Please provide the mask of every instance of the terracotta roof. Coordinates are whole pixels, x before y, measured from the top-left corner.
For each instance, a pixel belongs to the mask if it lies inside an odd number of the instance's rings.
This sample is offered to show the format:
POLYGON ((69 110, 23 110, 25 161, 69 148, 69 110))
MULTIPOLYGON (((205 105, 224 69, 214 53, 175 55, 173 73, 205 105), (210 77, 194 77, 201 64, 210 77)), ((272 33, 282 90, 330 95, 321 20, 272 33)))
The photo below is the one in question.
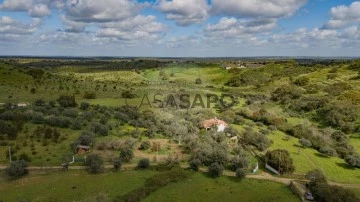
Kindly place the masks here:
POLYGON ((226 126, 228 126, 228 125, 225 121, 217 119, 218 118, 214 118, 212 119, 206 120, 201 123, 201 125, 205 128, 210 128, 215 125, 215 126, 219 125, 223 125, 222 124, 226 126))

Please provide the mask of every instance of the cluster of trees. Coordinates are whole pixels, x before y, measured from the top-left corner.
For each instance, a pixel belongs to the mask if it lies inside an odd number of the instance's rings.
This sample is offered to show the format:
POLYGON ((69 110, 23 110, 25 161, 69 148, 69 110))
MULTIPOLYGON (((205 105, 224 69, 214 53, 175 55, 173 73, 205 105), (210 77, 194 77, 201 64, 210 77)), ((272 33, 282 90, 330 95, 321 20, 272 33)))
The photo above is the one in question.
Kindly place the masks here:
POLYGON ((196 135, 185 138, 183 148, 190 153, 189 165, 192 170, 197 171, 200 166, 207 166, 209 175, 213 177, 217 177, 221 175, 221 174, 225 168, 238 172, 241 179, 245 176, 240 173, 247 173, 249 169, 250 165, 249 155, 247 151, 243 149, 240 145, 235 148, 230 153, 230 149, 227 143, 227 136, 223 133, 218 133, 211 131, 204 136, 200 138, 196 135))
POLYGON ((241 73, 236 75, 231 78, 230 79, 225 85, 233 87, 248 86, 257 86, 264 85, 271 81, 271 79, 270 75, 261 71, 255 70, 245 70, 247 71, 242 71, 241 73))
POLYGON ((26 63, 22 63, 12 62, 12 65, 21 68, 28 68, 31 70, 40 70, 48 68, 58 68, 64 66, 73 66, 82 67, 80 72, 89 72, 109 70, 119 70, 140 69, 160 67, 167 64, 167 61, 153 60, 130 60, 126 59, 121 61, 105 60, 89 60, 80 58, 76 60, 58 60, 60 59, 52 60, 44 60, 33 62, 26 63))
MULTIPOLYGON (((337 105, 343 109, 324 112, 326 114, 321 115, 321 120, 346 120, 350 119, 350 122, 338 121, 340 122, 334 122, 333 127, 341 130, 332 129, 331 127, 320 129, 316 126, 307 123, 299 124, 294 126, 290 124, 283 118, 267 112, 265 109, 261 108, 255 111, 245 108, 235 112, 235 114, 263 123, 271 128, 278 129, 290 135, 300 139, 299 143, 306 147, 311 147, 317 150, 321 153, 327 156, 337 156, 341 158, 348 159, 348 164, 356 166, 357 164, 357 154, 354 149, 349 143, 349 136, 344 132, 354 131, 352 130, 344 130, 352 128, 355 123, 354 116, 357 116, 355 108, 346 107, 346 103, 339 104, 337 105), (335 123, 342 124, 343 127, 335 127, 335 123)), ((243 135, 245 144, 252 145, 261 150, 265 150, 272 142, 267 141, 266 134, 261 136, 261 133, 266 131, 253 132, 249 127, 243 135)), ((325 109, 327 101, 324 101, 320 99, 313 99, 310 97, 307 98, 308 102, 300 104, 306 108, 318 108, 315 106, 319 106, 320 110, 325 109), (325 105, 325 107, 320 107, 319 105, 325 105)))
POLYGON ((333 185, 329 185, 325 176, 320 170, 316 169, 311 171, 307 173, 306 178, 310 180, 308 187, 313 195, 316 201, 322 202, 333 201, 345 201, 358 202, 359 200, 355 194, 351 191, 342 187, 333 185))

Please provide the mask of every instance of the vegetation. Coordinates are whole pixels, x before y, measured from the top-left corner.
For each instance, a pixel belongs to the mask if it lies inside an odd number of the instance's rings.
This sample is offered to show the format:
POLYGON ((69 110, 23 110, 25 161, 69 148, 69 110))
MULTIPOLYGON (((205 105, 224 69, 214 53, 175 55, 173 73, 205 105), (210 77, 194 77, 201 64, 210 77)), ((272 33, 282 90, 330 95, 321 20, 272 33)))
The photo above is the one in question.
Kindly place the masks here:
POLYGON ((9 177, 14 178, 22 177, 23 176, 27 175, 29 171, 28 172, 27 166, 28 168, 28 163, 24 160, 20 160, 16 161, 13 161, 7 169, 6 167, 6 173, 9 177))
POLYGON ((140 169, 146 169, 150 167, 150 160, 146 158, 142 158, 144 159, 140 159, 137 165, 137 168, 140 169))
POLYGON ((266 163, 273 167, 274 168, 276 168, 280 174, 292 174, 295 170, 295 168, 293 164, 293 160, 291 159, 290 154, 287 150, 283 150, 277 149, 278 150, 268 151, 265 155, 266 163))
POLYGON ((87 157, 86 164, 90 173, 95 174, 102 173, 104 171, 103 162, 102 158, 99 155, 95 154, 91 154, 87 157))
POLYGON ((360 199, 356 197, 355 193, 350 190, 337 186, 328 184, 326 178, 323 173, 319 170, 313 170, 308 173, 306 177, 310 179, 309 188, 311 191, 316 201, 324 201, 322 202, 331 201, 340 201, 351 202, 360 201, 360 199))
MULTIPOLYGON (((216 60, 158 59, 150 60, 134 59, 98 60, 76 59, 72 60, 60 59, 0 59, 0 96, 0 165, 7 165, 11 155, 12 161, 24 160, 31 166, 57 166, 61 164, 74 165, 88 165, 90 173, 104 173, 102 168, 111 166, 117 171, 124 167, 140 164, 147 168, 148 163, 161 164, 153 169, 167 170, 188 162, 191 170, 203 170, 202 166, 208 167, 209 175, 215 177, 230 172, 241 179, 254 168, 259 157, 264 159, 283 174, 288 175, 295 173, 304 174, 315 168, 323 170, 329 180, 345 183, 359 183, 358 173, 359 161, 360 101, 358 71, 358 60, 274 60, 260 59, 255 62, 244 59, 241 65, 256 64, 254 68, 232 68, 228 70, 220 66, 234 66, 239 64, 231 59, 216 60), (201 122, 215 117, 223 120, 229 125, 224 132, 217 132, 216 127, 205 131, 201 122), (228 95, 235 97, 234 106, 227 108, 222 104, 232 101, 228 95)), ((104 192, 87 197, 114 198, 114 194, 104 192)), ((151 193, 150 197, 158 192, 143 188, 139 195, 151 193)), ((325 188, 321 190, 330 190, 335 193, 338 188, 325 188)), ((65 200, 78 200, 85 199, 73 197, 65 200)), ((125 193, 115 195, 121 199, 125 193)), ((247 183, 247 179, 243 179, 240 183, 247 183)))
POLYGON ((210 176, 215 178, 216 177, 220 177, 218 176, 222 175, 224 168, 222 166, 215 162, 216 163, 212 163, 208 168, 208 172, 210 176))

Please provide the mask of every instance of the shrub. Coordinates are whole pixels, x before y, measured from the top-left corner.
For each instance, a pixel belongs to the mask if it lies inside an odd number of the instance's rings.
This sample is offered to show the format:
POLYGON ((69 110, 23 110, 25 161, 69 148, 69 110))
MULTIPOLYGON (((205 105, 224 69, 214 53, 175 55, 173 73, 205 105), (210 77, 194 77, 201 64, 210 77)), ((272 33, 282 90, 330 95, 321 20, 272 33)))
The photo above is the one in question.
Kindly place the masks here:
POLYGON ((200 166, 201 166, 202 163, 201 162, 199 159, 195 159, 189 162, 190 168, 190 169, 194 171, 198 171, 200 166))
POLYGON ((85 110, 89 109, 90 105, 89 103, 85 102, 81 102, 80 104, 80 108, 81 110, 85 110))
POLYGON ((300 144, 305 147, 312 147, 312 144, 310 140, 303 138, 302 137, 299 141, 300 144))
POLYGON ((39 112, 34 112, 31 114, 32 118, 32 122, 35 124, 40 124, 44 123, 45 120, 44 117, 43 113, 39 112))
POLYGON ((300 77, 294 81, 294 84, 298 86, 304 86, 308 84, 310 80, 308 77, 303 76, 301 77, 300 77))
POLYGON ((72 109, 66 109, 62 112, 63 116, 72 118, 76 118, 78 115, 78 110, 74 108, 72 109))
POLYGON ((71 129, 76 130, 81 130, 81 129, 83 125, 83 124, 82 120, 78 118, 79 119, 75 119, 71 125, 71 129))
POLYGON ((109 129, 108 126, 97 122, 93 122, 91 126, 91 130, 96 134, 103 136, 107 136, 108 134, 109 129))
POLYGON ((145 169, 149 168, 150 164, 150 162, 148 158, 142 158, 144 159, 140 159, 137 165, 137 168, 140 169, 145 169))
POLYGON ((345 159, 346 162, 350 165, 354 167, 356 167, 360 168, 360 155, 356 154, 352 154, 354 155, 348 155, 345 159))
POLYGON ((359 201, 359 200, 353 192, 349 190, 342 187, 337 186, 333 186, 328 184, 325 176, 320 170, 316 169, 311 171, 307 173, 306 178, 310 179, 309 188, 313 195, 316 201, 348 201, 354 202, 359 201))
POLYGON ((28 164, 25 160, 17 160, 19 161, 15 161, 11 162, 10 166, 6 169, 6 174, 10 177, 17 178, 28 174, 28 168, 27 170, 28 164))
POLYGON ((326 145, 326 146, 321 147, 319 150, 319 152, 325 155, 330 156, 337 156, 336 150, 334 148, 330 148, 332 147, 326 145))
POLYGON ((214 177, 219 177, 222 173, 224 169, 219 163, 215 162, 216 163, 212 163, 208 168, 208 172, 210 176, 216 178, 214 177))
POLYGON ((198 77, 195 81, 195 84, 201 84, 202 82, 203 81, 199 78, 198 77))
POLYGON ((102 157, 97 154, 91 154, 87 156, 86 164, 88 167, 88 171, 93 174, 95 174, 102 173, 104 170, 102 157))
POLYGON ((266 152, 265 157, 267 164, 268 164, 274 168, 278 168, 279 170, 277 171, 281 174, 291 174, 295 171, 295 167, 294 167, 292 158, 290 157, 290 153, 286 150, 277 149, 275 150, 266 152))
POLYGON ((40 99, 36 99, 34 102, 34 105, 37 106, 44 106, 45 105, 45 101, 41 98, 40 99))
POLYGON ((245 131, 243 137, 245 145, 246 144, 255 146, 258 150, 263 151, 264 151, 269 147, 271 146, 272 142, 271 140, 266 137, 266 136, 262 134, 257 132, 253 132, 252 130, 248 131, 245 131))
POLYGON ((61 106, 65 108, 72 107, 76 107, 77 105, 76 101, 75 100, 75 96, 63 95, 61 95, 57 100, 57 101, 60 105, 61 106))
POLYGON ((131 147, 127 146, 124 146, 120 148, 120 155, 119 157, 122 162, 129 162, 133 159, 134 155, 131 147))
POLYGON ((86 91, 83 96, 83 98, 88 99, 95 99, 96 98, 96 94, 97 93, 93 92, 86 91))
POLYGON ((235 172, 236 172, 236 177, 240 179, 244 179, 246 176, 246 170, 242 168, 237 168, 235 172))
POLYGON ((359 115, 358 114, 358 106, 353 104, 349 102, 334 102, 327 105, 323 108, 317 111, 317 113, 318 119, 323 121, 330 126, 337 128, 346 133, 350 133, 354 132, 355 128, 354 122, 358 119, 359 115))
POLYGON ((150 141, 146 140, 148 141, 143 141, 139 147, 139 150, 148 150, 151 146, 150 141))
POLYGON ((119 171, 120 170, 122 165, 120 160, 118 159, 113 161, 113 166, 115 170, 115 171, 119 171))
POLYGON ((320 183, 325 183, 327 182, 326 178, 324 174, 321 170, 317 169, 315 169, 310 171, 306 174, 305 178, 310 180, 310 185, 312 185, 320 183))
POLYGON ((240 168, 247 168, 249 165, 249 160, 246 154, 244 153, 240 153, 240 155, 233 157, 230 163, 229 169, 233 171, 235 171, 240 168))
POLYGON ((271 99, 275 101, 279 101, 281 103, 287 103, 291 101, 292 100, 297 99, 301 97, 302 93, 297 87, 287 85, 283 85, 285 86, 280 87, 271 93, 271 99))

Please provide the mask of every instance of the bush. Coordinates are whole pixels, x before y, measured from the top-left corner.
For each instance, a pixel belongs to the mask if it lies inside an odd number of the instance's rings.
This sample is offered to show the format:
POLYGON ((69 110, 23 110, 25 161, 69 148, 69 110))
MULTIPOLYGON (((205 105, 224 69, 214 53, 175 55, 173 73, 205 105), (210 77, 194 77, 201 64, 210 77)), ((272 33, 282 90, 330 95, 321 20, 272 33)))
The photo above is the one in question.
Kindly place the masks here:
POLYGON ((326 146, 321 147, 319 150, 319 152, 325 155, 330 156, 337 156, 336 150, 334 148, 330 148, 332 147, 326 145, 326 146))
POLYGON ((320 170, 316 169, 311 171, 310 171, 306 174, 306 178, 310 180, 309 187, 309 188, 313 195, 316 201, 325 202, 329 201, 330 202, 340 201, 349 202, 353 202, 360 201, 353 192, 349 190, 342 187, 329 185, 327 181, 325 176, 320 170))
POLYGON ((266 136, 262 134, 257 132, 252 132, 254 131, 250 130, 245 132, 243 136, 244 143, 246 144, 255 146, 258 150, 263 151, 264 151, 269 147, 271 146, 272 142, 271 140, 266 137, 266 136))
POLYGON ((203 81, 199 78, 198 77, 195 81, 195 84, 201 84, 202 82, 203 81))
POLYGON ((310 180, 310 185, 313 185, 321 183, 327 183, 327 182, 326 178, 324 174, 321 170, 317 169, 315 169, 310 171, 305 175, 306 179, 310 180))
POLYGON ((360 168, 360 155, 356 154, 352 154, 354 155, 348 155, 345 159, 346 162, 350 165, 354 167, 356 167, 360 168))
POLYGON ((78 110, 74 108, 72 109, 66 109, 62 112, 63 116, 72 118, 76 118, 78 115, 78 110))
POLYGON ((189 162, 190 168, 190 169, 194 171, 198 171, 200 166, 201 166, 202 163, 201 162, 199 159, 195 159, 189 162))
POLYGON ((235 172, 236 172, 236 177, 240 179, 244 179, 246 176, 246 170, 242 168, 237 168, 235 172))
POLYGON ((301 77, 300 77, 294 81, 294 84, 298 86, 304 86, 308 84, 310 80, 308 77, 303 76, 301 77))
POLYGON ((299 141, 300 144, 305 147, 312 147, 312 144, 310 140, 303 138, 302 137, 299 141))
POLYGON ((294 86, 285 85, 281 87, 280 87, 271 93, 271 99, 274 101, 278 101, 281 103, 287 103, 291 101, 292 100, 297 99, 301 97, 302 93, 298 88, 294 86))
POLYGON ((113 162, 113 166, 115 170, 115 171, 119 171, 120 170, 122 165, 120 160, 116 159, 118 160, 114 160, 113 162))
POLYGON ((75 100, 75 96, 61 95, 63 96, 60 96, 57 100, 57 101, 60 105, 61 106, 65 108, 72 107, 76 107, 77 105, 76 101, 75 100))
POLYGON ((233 157, 230 163, 229 169, 233 171, 235 171, 240 168, 242 168, 243 169, 248 167, 249 165, 249 161, 248 157, 245 153, 241 153, 240 155, 233 157))
POLYGON ((147 140, 147 141, 142 142, 140 146, 139 145, 139 150, 148 150, 151 146, 150 141, 147 140))
POLYGON ((31 114, 32 120, 32 122, 35 124, 40 124, 44 123, 45 120, 44 117, 43 113, 39 112, 34 112, 31 114))
POLYGON ((34 105, 37 106, 44 106, 45 105, 45 101, 41 98, 40 99, 36 99, 34 102, 34 105))
POLYGON ((108 126, 97 122, 93 122, 91 126, 91 130, 96 134, 103 136, 107 136, 108 134, 109 129, 108 126))
POLYGON ((294 167, 292 158, 290 157, 290 153, 286 150, 277 149, 275 150, 266 152, 265 157, 267 164, 268 164, 274 168, 278 168, 279 170, 277 171, 281 174, 291 174, 295 171, 295 167, 294 167))
POLYGON ((15 161, 11 162, 10 166, 6 169, 6 174, 10 177, 17 178, 28 174, 28 168, 27 170, 28 164, 25 160, 17 160, 19 161, 15 161))
POLYGON ((93 174, 95 174, 102 173, 104 170, 102 157, 97 154, 91 154, 89 155, 88 156, 85 164, 88 166, 88 171, 93 174))
POLYGON ((150 164, 150 162, 148 158, 142 158, 144 159, 140 159, 137 165, 137 168, 140 169, 145 169, 149 168, 150 164))
POLYGON ((95 99, 96 97, 96 93, 94 92, 90 92, 86 91, 83 96, 83 98, 88 99, 95 99))
POLYGON ((222 175, 224 169, 219 163, 215 162, 216 163, 212 163, 208 168, 208 172, 210 176, 215 178, 216 177, 220 177, 218 176, 222 175))
POLYGON ((90 105, 89 103, 85 102, 81 102, 80 104, 80 108, 81 110, 85 110, 89 109, 90 105))
POLYGON ((353 103, 342 101, 344 102, 334 102, 327 105, 323 108, 318 110, 317 113, 318 119, 335 128, 337 128, 346 133, 350 133, 354 132, 355 128, 355 122, 358 118, 359 117, 358 113, 359 109, 357 105, 351 104, 353 103))
POLYGON ((122 162, 129 162, 133 159, 134 155, 131 147, 129 146, 123 146, 125 147, 121 147, 120 150, 120 155, 119 157, 122 162))

